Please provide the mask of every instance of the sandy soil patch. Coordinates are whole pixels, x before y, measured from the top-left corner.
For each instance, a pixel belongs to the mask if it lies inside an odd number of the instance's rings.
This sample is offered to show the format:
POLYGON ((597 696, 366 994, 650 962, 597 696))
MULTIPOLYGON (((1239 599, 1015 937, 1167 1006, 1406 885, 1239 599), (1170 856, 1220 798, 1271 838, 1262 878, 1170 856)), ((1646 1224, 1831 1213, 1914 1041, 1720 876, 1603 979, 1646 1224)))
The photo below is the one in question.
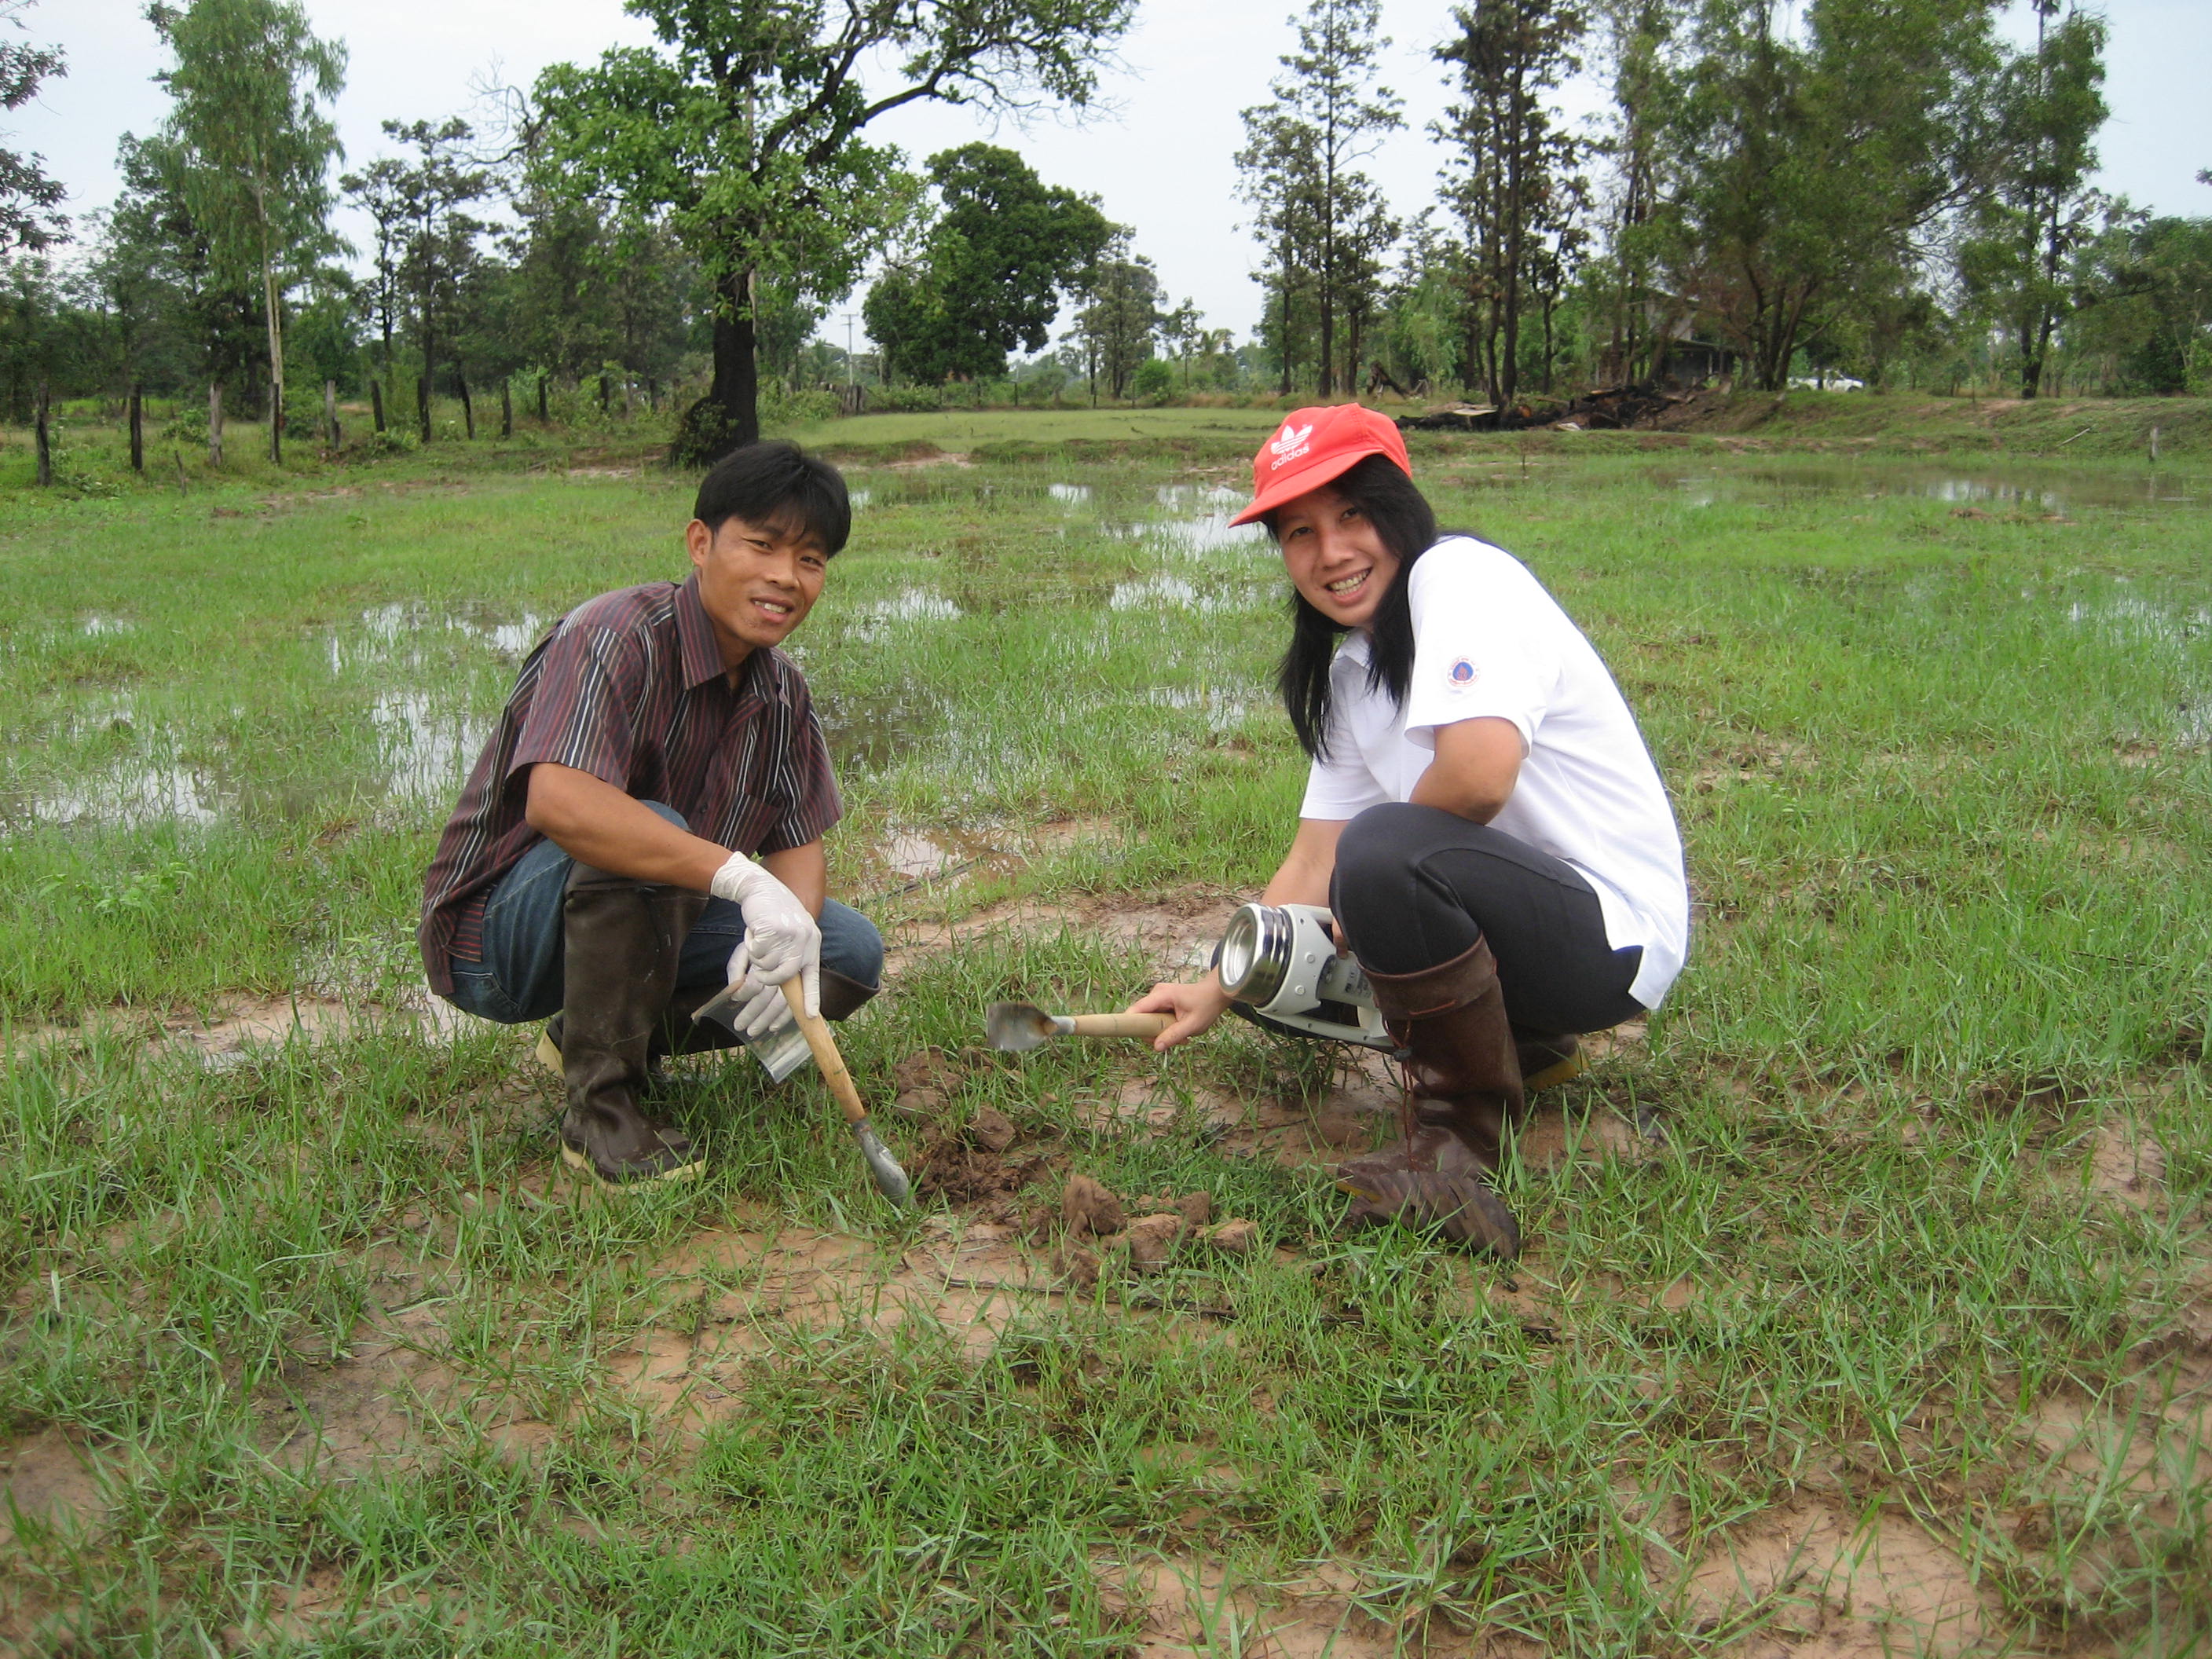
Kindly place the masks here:
POLYGON ((94 1524, 103 1507, 93 1453, 58 1426, 49 1426, 0 1453, 0 1547, 15 1543, 20 1522, 66 1534, 81 1532, 94 1524))
POLYGON ((1955 1659, 2000 1650, 1993 1607, 1959 1555, 1910 1520, 1885 1510, 1863 1519, 1818 1501, 1801 1498, 1760 1515, 1735 1529, 1692 1570, 1686 1589, 1686 1616, 1698 1629, 1723 1636, 1754 1632, 1786 1641, 1791 1659, 1884 1659, 1900 1653, 1955 1659))
POLYGON ((1159 977, 1204 967, 1237 900, 1228 895, 1194 888, 1142 902, 1113 896, 1066 894, 1049 900, 1029 896, 986 907, 954 922, 922 919, 896 924, 887 939, 887 975, 901 972, 922 957, 959 948, 998 931, 1036 934, 1076 933, 1137 951, 1159 977))
POLYGON ((1534 1659, 1540 1651, 1532 1644, 1474 1642, 1452 1632, 1395 1629, 1369 1616, 1354 1603, 1362 1584, 1358 1573, 1337 1563, 1325 1563, 1259 1586, 1240 1581, 1221 1565, 1187 1556, 1158 1555, 1097 1564, 1102 1598, 1107 1611, 1130 1628, 1139 1659, 1209 1659, 1229 1653, 1265 1659, 1438 1659, 1445 1656, 1496 1656, 1496 1659, 1534 1659))

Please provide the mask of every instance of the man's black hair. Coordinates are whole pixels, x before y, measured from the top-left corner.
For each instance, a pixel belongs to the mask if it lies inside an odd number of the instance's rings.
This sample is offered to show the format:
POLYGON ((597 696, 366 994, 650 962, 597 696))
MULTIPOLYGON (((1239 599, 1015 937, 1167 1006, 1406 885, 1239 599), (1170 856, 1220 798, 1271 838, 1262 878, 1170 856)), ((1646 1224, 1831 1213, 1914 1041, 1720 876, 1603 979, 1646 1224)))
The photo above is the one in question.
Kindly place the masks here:
MULTIPOLYGON (((1411 682, 1415 643, 1410 612, 1409 585, 1413 566, 1440 538, 1434 512, 1406 472, 1384 455, 1365 456, 1331 483, 1330 486, 1362 512, 1400 564, 1371 618, 1369 690, 1385 689, 1395 705, 1402 705, 1411 682)), ((1322 614, 1293 588, 1291 603, 1293 623, 1292 638, 1279 668, 1278 687, 1301 747, 1311 759, 1322 757, 1331 703, 1330 668, 1339 638, 1348 629, 1322 614)), ((1272 535, 1276 532, 1276 515, 1271 513, 1263 519, 1272 535)))
POLYGON ((695 517, 714 532, 732 518, 780 535, 807 535, 819 542, 826 556, 835 556, 845 545, 850 533, 851 511, 846 484, 836 467, 788 441, 761 441, 741 447, 715 464, 702 481, 695 504, 695 517))

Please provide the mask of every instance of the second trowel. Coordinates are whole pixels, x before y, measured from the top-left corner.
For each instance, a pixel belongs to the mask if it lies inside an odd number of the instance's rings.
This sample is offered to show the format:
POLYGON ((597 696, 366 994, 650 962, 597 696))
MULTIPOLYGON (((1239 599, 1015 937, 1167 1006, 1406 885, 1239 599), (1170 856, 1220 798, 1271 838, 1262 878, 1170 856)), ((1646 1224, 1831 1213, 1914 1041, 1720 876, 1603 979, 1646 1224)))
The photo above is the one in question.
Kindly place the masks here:
POLYGON ((987 1007, 985 1022, 987 1039, 994 1049, 1024 1053, 1058 1036, 1077 1036, 1150 1039, 1158 1036, 1175 1021, 1172 1015, 1160 1013, 1054 1015, 1023 1002, 994 1002, 987 1007))

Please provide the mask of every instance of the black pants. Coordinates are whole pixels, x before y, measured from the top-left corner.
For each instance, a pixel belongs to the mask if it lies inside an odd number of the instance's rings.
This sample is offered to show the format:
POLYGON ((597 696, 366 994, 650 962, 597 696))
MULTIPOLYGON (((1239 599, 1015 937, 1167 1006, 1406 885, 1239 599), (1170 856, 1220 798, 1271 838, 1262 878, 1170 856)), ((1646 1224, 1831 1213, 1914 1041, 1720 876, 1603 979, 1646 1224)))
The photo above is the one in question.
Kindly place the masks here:
POLYGON ((1452 960, 1486 937, 1497 962, 1507 1013, 1515 1024, 1552 1034, 1603 1030, 1644 1012, 1628 991, 1641 963, 1641 946, 1613 950, 1607 941, 1598 898, 1589 883, 1570 866, 1509 835, 1436 808, 1395 802, 1370 808, 1347 823, 1338 843, 1330 905, 1351 951, 1370 971, 1389 975, 1418 972, 1452 960))

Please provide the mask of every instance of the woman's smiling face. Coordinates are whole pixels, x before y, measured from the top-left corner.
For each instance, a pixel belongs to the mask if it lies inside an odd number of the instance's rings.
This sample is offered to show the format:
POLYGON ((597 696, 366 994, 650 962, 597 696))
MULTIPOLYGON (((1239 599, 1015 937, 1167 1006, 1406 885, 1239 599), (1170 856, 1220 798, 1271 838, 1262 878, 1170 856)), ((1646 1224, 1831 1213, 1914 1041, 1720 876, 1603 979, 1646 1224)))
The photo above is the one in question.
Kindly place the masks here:
POLYGON ((1274 533, 1290 577, 1300 595, 1331 621, 1352 629, 1366 629, 1400 566, 1401 560, 1385 546, 1373 523, 1353 501, 1326 484, 1286 503, 1273 514, 1274 533))

